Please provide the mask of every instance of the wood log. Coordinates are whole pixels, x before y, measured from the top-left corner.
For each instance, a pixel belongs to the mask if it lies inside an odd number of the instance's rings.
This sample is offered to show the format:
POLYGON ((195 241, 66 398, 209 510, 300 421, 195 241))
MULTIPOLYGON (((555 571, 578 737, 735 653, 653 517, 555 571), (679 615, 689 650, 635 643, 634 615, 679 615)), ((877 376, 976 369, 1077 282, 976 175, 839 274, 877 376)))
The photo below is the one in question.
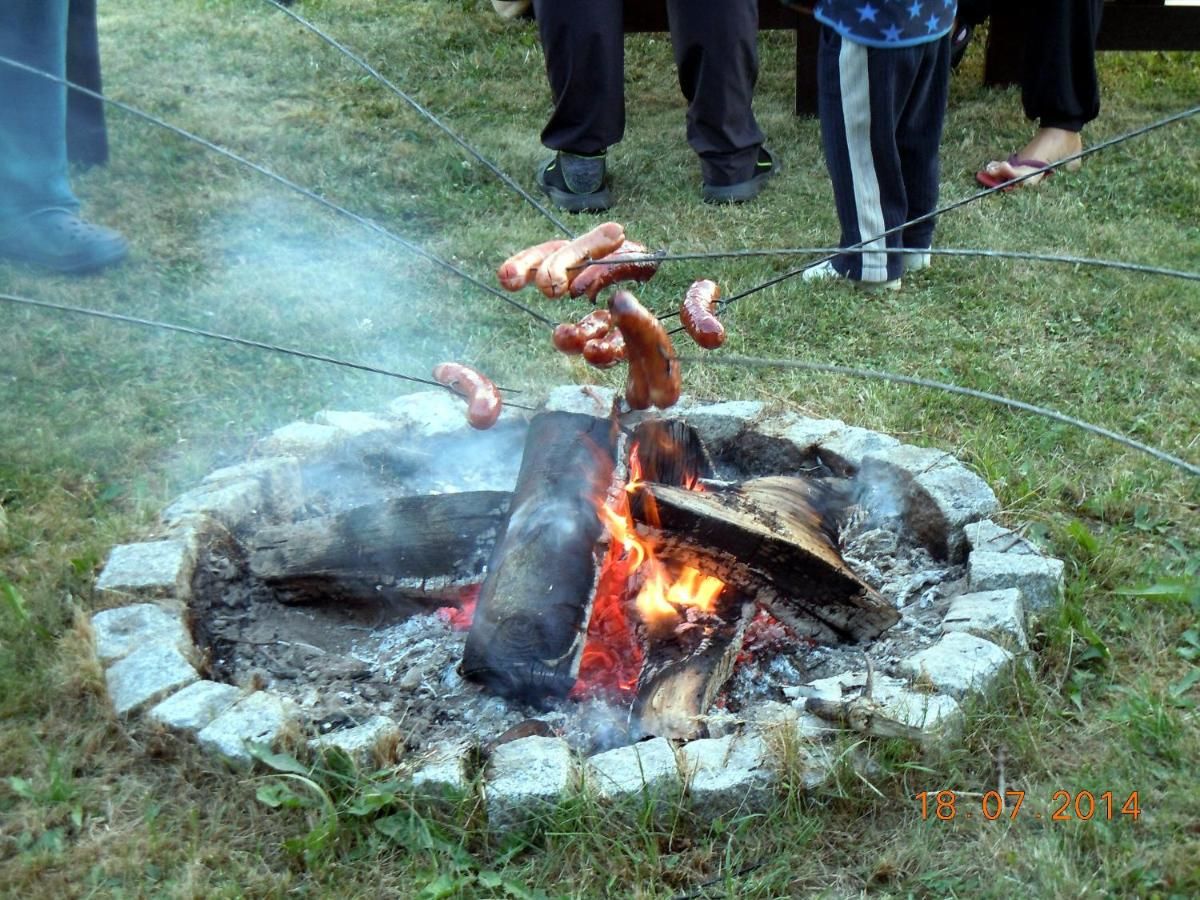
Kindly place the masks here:
POLYGON ((721 688, 732 673, 745 631, 755 612, 755 604, 736 591, 726 589, 719 600, 716 614, 683 618, 669 636, 654 633, 644 627, 638 629, 643 645, 644 664, 639 680, 633 714, 641 733, 678 740, 689 740, 708 735, 703 717, 721 688))
POLYGON ((630 443, 635 447, 643 480, 662 484, 692 488, 699 479, 710 478, 713 473, 712 461, 694 428, 679 419, 662 420, 650 419, 641 423, 634 429, 630 443))
POLYGON ((573 413, 549 412, 536 415, 530 424, 517 481, 503 533, 493 551, 463 655, 461 673, 501 695, 535 705, 544 705, 549 697, 565 697, 575 683, 589 615, 606 548, 604 527, 596 508, 614 487, 619 432, 613 421, 573 413))
POLYGON ((631 507, 639 531, 655 538, 659 554, 690 564, 755 598, 800 636, 830 643, 873 639, 900 619, 897 610, 852 571, 841 557, 821 509, 826 492, 802 478, 775 477, 749 481, 733 490, 698 492, 647 483, 634 490, 631 507), (648 524, 646 510, 656 509, 658 525, 648 524))
POLYGON ((247 544, 250 573, 278 590, 280 599, 296 602, 330 597, 373 599, 380 584, 395 592, 441 596, 481 580, 508 506, 510 494, 496 491, 469 492, 397 498, 331 515, 260 529, 247 544))

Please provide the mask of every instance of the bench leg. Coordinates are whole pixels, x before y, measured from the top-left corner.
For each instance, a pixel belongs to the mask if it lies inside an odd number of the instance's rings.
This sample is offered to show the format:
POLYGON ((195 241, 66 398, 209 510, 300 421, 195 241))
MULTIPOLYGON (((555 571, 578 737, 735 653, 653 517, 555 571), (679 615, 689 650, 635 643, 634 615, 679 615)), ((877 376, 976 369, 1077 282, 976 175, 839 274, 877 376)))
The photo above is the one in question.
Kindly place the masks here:
POLYGON ((795 113, 799 116, 816 116, 818 112, 817 60, 819 27, 815 20, 810 17, 802 17, 796 29, 796 57, 795 68, 796 86, 795 113))
POLYGON ((994 87, 1011 85, 1020 81, 1024 48, 1022 33, 1022 28, 1027 26, 1019 16, 997 9, 990 15, 985 57, 983 82, 985 86, 994 87))

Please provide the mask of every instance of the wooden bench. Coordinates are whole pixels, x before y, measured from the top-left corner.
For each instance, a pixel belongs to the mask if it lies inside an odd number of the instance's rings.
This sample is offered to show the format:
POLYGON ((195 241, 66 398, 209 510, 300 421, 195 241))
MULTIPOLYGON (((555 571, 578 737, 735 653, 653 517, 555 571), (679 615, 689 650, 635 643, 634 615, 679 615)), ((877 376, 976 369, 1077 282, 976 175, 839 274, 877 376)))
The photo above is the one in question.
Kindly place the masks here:
MULTIPOLYGON (((1104 6, 1097 46, 1099 51, 1200 50, 1200 5, 1168 5, 1162 0, 1108 0, 1104 6)), ((1021 66, 1023 34, 1030 24, 1009 8, 998 5, 990 16, 984 68, 984 83, 990 86, 1006 85, 1018 82, 1021 66)))

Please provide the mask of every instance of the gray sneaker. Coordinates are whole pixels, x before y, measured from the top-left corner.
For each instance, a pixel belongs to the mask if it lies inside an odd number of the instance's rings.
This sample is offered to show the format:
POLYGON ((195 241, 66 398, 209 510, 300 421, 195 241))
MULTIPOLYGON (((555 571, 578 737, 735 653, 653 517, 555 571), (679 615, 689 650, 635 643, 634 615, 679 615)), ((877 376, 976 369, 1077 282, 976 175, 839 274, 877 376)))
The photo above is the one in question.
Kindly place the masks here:
POLYGON ((0 237, 0 259, 9 259, 32 264, 62 274, 82 274, 99 270, 119 262, 127 256, 129 247, 124 238, 114 230, 85 222, 74 211, 63 208, 48 208, 37 212, 13 224, 0 237))
POLYGON ((606 210, 612 203, 606 181, 606 159, 604 153, 588 156, 577 155, 559 151, 554 157, 542 166, 537 175, 537 183, 555 205, 569 212, 600 211, 606 210))

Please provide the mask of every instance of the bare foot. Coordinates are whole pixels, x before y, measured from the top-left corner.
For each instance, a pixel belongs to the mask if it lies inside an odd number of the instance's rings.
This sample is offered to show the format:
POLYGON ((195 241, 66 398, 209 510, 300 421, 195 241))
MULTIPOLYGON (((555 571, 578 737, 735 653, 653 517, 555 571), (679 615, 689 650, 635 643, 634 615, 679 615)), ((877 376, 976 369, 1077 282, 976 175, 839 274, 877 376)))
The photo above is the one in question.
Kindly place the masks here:
MULTIPOLYGON (((1057 128, 1040 128, 1024 147, 1009 160, 1040 161, 1052 164, 1063 158, 1076 154, 1082 150, 1082 141, 1079 133, 1057 128)), ((976 177, 981 183, 991 186, 1038 171, 1040 166, 1015 164, 1011 161, 990 161, 976 177)), ((1033 187, 1041 183, 1050 172, 1032 176, 1014 186, 1033 187)), ((1080 167, 1079 160, 1074 160, 1063 167, 1072 172, 1080 167)))
MULTIPOLYGON (((1082 150, 1082 142, 1080 133, 1057 128, 1042 128, 1037 131, 1032 139, 1019 153, 1019 158, 1042 160, 1051 163, 1078 153, 1082 150)), ((1078 160, 1066 167, 1078 168, 1078 160)))

